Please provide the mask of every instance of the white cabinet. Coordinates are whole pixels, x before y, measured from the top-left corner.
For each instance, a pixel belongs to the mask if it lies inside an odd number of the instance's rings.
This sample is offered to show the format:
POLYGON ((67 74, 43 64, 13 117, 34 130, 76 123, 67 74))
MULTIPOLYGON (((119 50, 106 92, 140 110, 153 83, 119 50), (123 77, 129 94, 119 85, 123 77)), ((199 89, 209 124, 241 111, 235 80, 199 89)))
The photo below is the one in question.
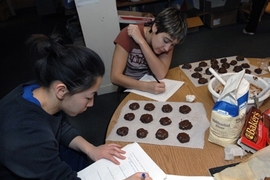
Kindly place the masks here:
POLYGON ((113 42, 116 37, 120 31, 119 23, 116 5, 116 0, 75 0, 75 2, 80 22, 85 43, 86 46, 91 49, 98 53, 104 62, 105 64, 106 71, 98 94, 105 94, 110 92, 114 92, 117 88, 111 84, 110 77, 110 72, 113 53, 115 46, 113 42))

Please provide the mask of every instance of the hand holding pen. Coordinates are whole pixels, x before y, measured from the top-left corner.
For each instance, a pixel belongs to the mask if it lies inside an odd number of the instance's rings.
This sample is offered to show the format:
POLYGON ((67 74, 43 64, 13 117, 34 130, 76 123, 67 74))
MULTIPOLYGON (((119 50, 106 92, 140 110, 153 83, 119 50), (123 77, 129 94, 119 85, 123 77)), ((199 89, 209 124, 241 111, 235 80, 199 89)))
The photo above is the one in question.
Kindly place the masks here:
POLYGON ((160 83, 160 82, 152 72, 152 75, 157 82, 160 83))
POLYGON ((142 172, 138 172, 134 174, 126 179, 124 180, 152 180, 152 179, 149 175, 148 173, 142 172))
POLYGON ((144 173, 142 173, 141 178, 141 180, 145 180, 146 178, 146 174, 144 173))
POLYGON ((165 92, 166 88, 165 90, 166 86, 165 88, 165 83, 164 82, 160 82, 152 72, 153 79, 154 78, 155 79, 157 83, 155 83, 153 89, 154 91, 151 93, 158 94, 165 92))

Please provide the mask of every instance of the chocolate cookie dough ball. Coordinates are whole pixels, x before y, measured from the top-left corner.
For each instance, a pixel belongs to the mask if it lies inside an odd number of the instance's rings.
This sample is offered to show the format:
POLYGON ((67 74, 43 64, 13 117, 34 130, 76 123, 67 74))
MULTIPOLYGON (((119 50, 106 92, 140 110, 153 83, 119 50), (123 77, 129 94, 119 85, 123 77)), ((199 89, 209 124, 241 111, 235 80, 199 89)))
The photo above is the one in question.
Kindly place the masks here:
POLYGON ((240 65, 244 68, 250 68, 250 65, 247 63, 243 63, 240 65))
POLYGON ((233 69, 234 72, 239 72, 243 70, 242 66, 240 64, 239 66, 235 66, 233 69))
POLYGON ((128 121, 130 121, 134 120, 135 116, 135 114, 133 113, 128 113, 124 115, 124 119, 128 121))
POLYGON ((245 69, 245 73, 247 74, 251 74, 251 70, 247 69, 245 69))
POLYGON ((145 138, 147 136, 148 132, 147 130, 143 128, 140 128, 138 129, 136 134, 138 138, 145 138))
POLYGON ((224 64, 223 62, 221 66, 226 69, 228 69, 230 66, 230 64, 226 62, 224 64))
POLYGON ((172 123, 171 119, 167 117, 162 117, 159 121, 161 125, 165 125, 163 126, 170 125, 172 123))
POLYGON ((145 124, 149 123, 153 121, 153 116, 150 114, 142 114, 140 118, 141 122, 145 124))
POLYGON ((179 129, 184 130, 188 130, 192 128, 194 126, 192 124, 189 120, 185 119, 187 120, 183 120, 179 122, 179 129))
POLYGON ((130 109, 132 110, 136 110, 140 108, 140 107, 139 103, 135 102, 133 104, 132 102, 129 106, 130 109))
POLYGON ((202 67, 198 67, 194 68, 194 71, 199 72, 203 70, 202 67))
POLYGON ((152 103, 146 103, 144 107, 145 110, 149 111, 153 111, 155 109, 155 105, 152 103))
POLYGON ((227 62, 227 58, 223 58, 221 59, 220 60, 221 63, 226 63, 227 62))
POLYGON ((173 109, 171 105, 169 104, 164 104, 166 105, 163 105, 161 110, 163 111, 161 112, 167 113, 171 112, 173 109))
POLYGON ((227 69, 223 67, 221 68, 219 68, 218 73, 222 74, 227 73, 227 69))
POLYGON ((212 64, 211 66, 214 70, 218 70, 219 69, 219 65, 217 64, 212 64))
POLYGON ((205 84, 209 81, 205 78, 201 77, 200 79, 199 77, 198 83, 201 84, 205 84))
POLYGON ((129 128, 125 126, 121 127, 119 127, 116 132, 118 135, 122 136, 126 136, 128 134, 129 130, 129 128))
POLYGON ((156 138, 160 140, 164 140, 164 139, 168 138, 168 133, 165 129, 161 128, 157 130, 155 134, 156 138))
POLYGON ((236 60, 232 60, 230 63, 230 65, 236 65, 237 63, 237 61, 236 60))
POLYGON ((244 56, 238 55, 237 57, 236 55, 236 60, 239 61, 243 61, 244 60, 244 56))
POLYGON ((191 110, 191 108, 187 105, 183 105, 179 107, 179 112, 183 114, 188 114, 191 110))
POLYGON ((262 69, 260 68, 256 68, 254 71, 255 73, 260 74, 262 73, 262 69))
POLYGON ((191 74, 192 77, 198 79, 196 78, 201 78, 202 76, 203 75, 198 72, 196 72, 191 74))
POLYGON ((182 65, 182 69, 191 69, 192 67, 193 66, 189 63, 186 63, 182 65))
POLYGON ((213 64, 218 64, 218 62, 216 58, 211 58, 210 63, 213 64))
POLYGON ((208 64, 204 61, 201 61, 199 64, 200 67, 206 67, 207 65, 208 64))
POLYGON ((213 75, 212 74, 209 69, 208 67, 205 71, 205 74, 209 75, 213 75))
POLYGON ((182 132, 177 135, 177 139, 178 139, 180 143, 186 143, 190 141, 190 136, 186 133, 182 132))

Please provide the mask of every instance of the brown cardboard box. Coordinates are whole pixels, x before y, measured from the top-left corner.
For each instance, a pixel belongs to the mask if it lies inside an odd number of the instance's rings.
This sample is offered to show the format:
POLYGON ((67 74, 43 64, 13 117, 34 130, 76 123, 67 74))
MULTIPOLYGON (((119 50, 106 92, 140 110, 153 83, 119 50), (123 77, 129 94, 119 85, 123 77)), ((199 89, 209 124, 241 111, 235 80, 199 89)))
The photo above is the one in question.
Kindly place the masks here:
MULTIPOLYGON (((145 23, 150 22, 154 20, 154 16, 150 13, 144 12, 126 11, 118 11, 119 21, 120 24, 141 23, 145 23)), ((194 17, 188 17, 187 20, 188 28, 188 32, 191 32, 198 31, 198 27, 203 25, 203 23, 200 17, 198 16, 194 17)))
POLYGON ((211 2, 212 1, 204 0, 200 0, 200 9, 206 12, 208 12, 208 14, 205 14, 203 18, 203 22, 210 27, 213 28, 222 26, 236 23, 237 21, 237 12, 240 5, 241 0, 226 0, 224 6, 216 7, 212 7, 211 2))
POLYGON ((190 17, 186 19, 188 27, 188 28, 187 32, 189 33, 198 31, 199 30, 199 26, 200 26, 204 25, 200 17, 198 16, 194 17, 190 17))
POLYGON ((226 11, 220 12, 215 12, 205 15, 205 24, 212 28, 223 26, 236 23, 237 21, 237 10, 230 10, 226 11))
POLYGON ((269 14, 270 14, 270 1, 269 1, 266 6, 265 8, 265 12, 269 14))

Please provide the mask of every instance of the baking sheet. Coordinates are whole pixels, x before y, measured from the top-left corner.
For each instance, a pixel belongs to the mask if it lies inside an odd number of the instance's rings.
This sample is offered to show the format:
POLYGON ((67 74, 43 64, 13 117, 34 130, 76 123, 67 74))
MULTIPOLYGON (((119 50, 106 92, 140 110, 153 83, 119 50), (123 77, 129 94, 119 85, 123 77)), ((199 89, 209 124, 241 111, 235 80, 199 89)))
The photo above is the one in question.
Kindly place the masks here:
MULTIPOLYGON (((197 61, 199 62, 190 63, 192 67, 191 69, 184 69, 182 68, 183 64, 179 66, 181 70, 185 73, 196 87, 207 85, 208 83, 203 84, 199 84, 198 81, 198 79, 192 77, 191 75, 195 72, 194 69, 194 68, 198 67, 200 62, 203 62, 201 61, 197 61)), ((230 66, 227 70, 228 74, 230 72, 234 72, 233 70, 234 66, 238 65, 238 66, 244 63, 248 63, 250 66, 249 68, 245 68, 245 69, 249 69, 253 75, 258 75, 258 74, 253 71, 257 68, 259 67, 251 65, 249 61, 248 61, 245 57, 243 61, 237 61, 237 64, 235 65, 230 65, 230 66)), ((202 71, 200 72, 202 75, 202 77, 206 78, 208 81, 209 82, 211 78, 212 75, 207 75, 205 72, 205 70, 211 66, 210 60, 205 60, 204 62, 208 63, 206 67, 202 67, 202 71)), ((230 57, 216 58, 218 62, 218 63, 220 67, 222 63, 220 61, 221 59, 226 58, 228 63, 229 63, 233 60, 236 60, 236 56, 232 56, 230 57)), ((262 70, 262 72, 260 75, 265 74, 268 72, 264 70, 262 70)), ((216 72, 219 74, 221 73, 216 72)))
POLYGON ((203 148, 204 144, 204 139, 205 131, 209 126, 209 121, 206 116, 206 112, 203 104, 198 102, 194 103, 182 102, 167 102, 145 101, 138 101, 130 100, 122 109, 118 120, 111 132, 107 138, 107 140, 117 141, 132 142, 137 142, 153 144, 162 145, 166 145, 183 147, 196 148, 203 148), (159 140, 155 137, 155 133, 159 128, 163 128, 168 131, 169 135, 167 139, 163 140, 159 140), (193 127, 189 130, 183 130, 179 129, 178 123, 182 120, 184 120, 187 119, 192 123, 193 127), (181 132, 186 132, 190 137, 190 141, 186 143, 181 143, 176 139, 177 135, 181 132), (153 115, 153 121, 147 124, 142 123, 140 120, 141 115, 147 113, 153 115), (136 132, 138 128, 143 128, 148 130, 148 134, 146 138, 141 139, 137 137, 136 132), (129 129, 129 133, 125 136, 119 136, 116 132, 118 128, 126 125, 129 129), (183 114, 179 112, 179 106, 186 105, 190 106, 192 110, 189 114, 183 114), (166 126, 160 125, 159 120, 163 117, 169 117, 172 121, 171 125, 166 126), (172 112, 168 113, 163 113, 161 109, 164 104, 170 104, 173 108, 172 112), (126 113, 134 113, 136 118, 132 121, 128 121, 123 118, 126 113), (152 111, 148 111, 144 110, 144 105, 147 103, 152 103, 155 105, 155 109, 152 111), (136 110, 129 109, 129 105, 134 102, 139 102, 140 108, 136 110))

